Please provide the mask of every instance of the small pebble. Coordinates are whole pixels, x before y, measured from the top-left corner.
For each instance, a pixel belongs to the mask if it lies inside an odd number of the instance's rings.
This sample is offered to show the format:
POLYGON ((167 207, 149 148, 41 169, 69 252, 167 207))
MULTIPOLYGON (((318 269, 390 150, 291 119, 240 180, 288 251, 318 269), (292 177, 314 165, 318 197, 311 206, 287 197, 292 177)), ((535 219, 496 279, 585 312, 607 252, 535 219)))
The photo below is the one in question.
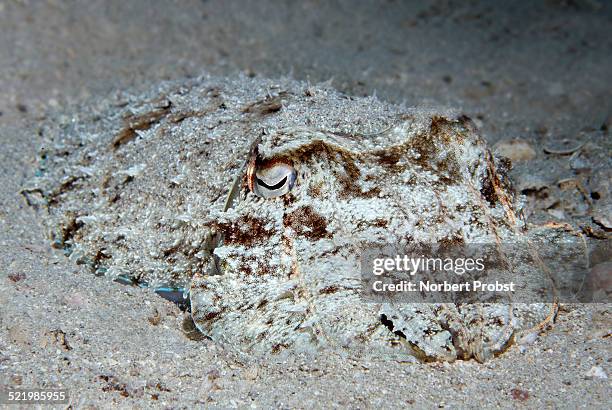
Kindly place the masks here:
POLYGON ((599 366, 593 366, 589 371, 585 373, 585 376, 590 379, 595 379, 593 378, 602 379, 606 379, 609 377, 608 376, 604 370, 599 366))
POLYGON ((612 229, 612 220, 611 216, 612 210, 612 205, 608 205, 606 206, 602 206, 595 209, 592 214, 593 220, 600 225, 607 229, 612 229))
POLYGON ((501 141, 494 145, 494 152, 499 155, 509 158, 513 161, 526 161, 534 159, 537 156, 535 151, 528 142, 520 139, 515 139, 513 140, 507 140, 501 141))
POLYGON ((590 370, 585 373, 586 378, 591 378, 608 379, 607 375, 603 369, 599 366, 593 366, 590 370))

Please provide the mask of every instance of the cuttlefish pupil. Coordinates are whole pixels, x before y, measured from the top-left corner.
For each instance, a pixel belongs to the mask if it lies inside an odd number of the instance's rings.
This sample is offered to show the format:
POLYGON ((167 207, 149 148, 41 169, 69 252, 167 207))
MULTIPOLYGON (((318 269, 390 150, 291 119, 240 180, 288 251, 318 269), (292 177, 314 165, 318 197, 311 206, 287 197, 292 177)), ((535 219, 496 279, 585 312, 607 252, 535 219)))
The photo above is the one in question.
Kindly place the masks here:
POLYGON ((265 198, 272 198, 281 196, 287 193, 293 188, 296 178, 296 171, 292 164, 287 161, 271 160, 266 161, 256 161, 250 165, 248 176, 248 185, 250 190, 258 196, 265 198))
POLYGON ((256 178, 256 180, 257 184, 269 190, 277 190, 281 188, 286 183, 287 179, 287 177, 285 177, 275 185, 270 185, 266 184, 266 182, 258 178, 256 178))

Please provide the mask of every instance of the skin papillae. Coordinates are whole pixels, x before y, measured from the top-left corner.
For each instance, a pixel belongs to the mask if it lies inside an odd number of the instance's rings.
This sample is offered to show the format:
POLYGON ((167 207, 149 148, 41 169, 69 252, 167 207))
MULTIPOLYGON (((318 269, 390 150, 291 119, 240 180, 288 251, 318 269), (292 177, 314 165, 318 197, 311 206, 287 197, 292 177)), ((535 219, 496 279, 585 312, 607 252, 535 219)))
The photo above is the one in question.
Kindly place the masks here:
POLYGON ((543 304, 376 303, 363 300, 359 258, 364 248, 378 244, 415 243, 493 243, 528 241, 507 180, 469 119, 449 111, 413 109, 387 104, 374 98, 351 98, 330 89, 287 80, 267 80, 242 77, 229 79, 204 76, 181 83, 165 83, 142 95, 118 94, 51 118, 41 130, 45 139, 38 175, 23 191, 29 203, 42 209, 54 245, 99 274, 115 279, 119 277, 155 288, 166 286, 189 289, 193 322, 203 334, 222 344, 257 355, 344 349, 384 355, 405 354, 425 360, 487 359, 507 349, 520 333, 550 320, 554 306, 543 304), (256 168, 276 165, 295 171, 295 181, 284 195, 264 197, 253 192, 254 176, 276 178, 276 173, 256 168))

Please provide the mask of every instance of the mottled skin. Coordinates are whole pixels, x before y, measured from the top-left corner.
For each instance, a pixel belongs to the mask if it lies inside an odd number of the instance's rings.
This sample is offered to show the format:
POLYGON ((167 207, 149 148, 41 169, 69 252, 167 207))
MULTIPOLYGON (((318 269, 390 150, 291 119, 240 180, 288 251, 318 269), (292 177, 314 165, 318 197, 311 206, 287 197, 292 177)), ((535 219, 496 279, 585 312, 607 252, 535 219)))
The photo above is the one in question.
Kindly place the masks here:
POLYGON ((285 80, 199 78, 185 84, 166 84, 144 96, 111 99, 49 126, 42 175, 23 191, 31 204, 45 207, 49 213, 48 223, 55 245, 64 247, 75 260, 90 264, 97 273, 155 286, 189 287, 193 320, 202 333, 216 341, 252 353, 261 354, 328 349, 364 350, 377 354, 411 354, 423 360, 487 359, 509 347, 519 330, 536 325, 550 313, 550 306, 487 304, 478 305, 377 303, 362 300, 359 257, 363 249, 374 244, 419 243, 493 243, 523 240, 522 223, 515 211, 506 179, 469 119, 452 113, 409 109, 388 105, 371 98, 349 98, 330 90, 285 80), (252 172, 275 163, 290 164, 296 171, 295 185, 283 196, 263 198, 253 192, 252 172))
MULTIPOLYGON (((294 165, 298 175, 295 186, 288 194, 278 198, 262 199, 249 190, 247 180, 232 208, 215 215, 211 225, 222 239, 213 252, 218 258, 218 274, 195 276, 191 286, 192 318, 203 333, 230 346, 242 346, 257 352, 277 352, 283 349, 314 350, 323 347, 347 348, 362 345, 388 353, 394 349, 407 351, 424 360, 476 359, 482 361, 507 348, 521 322, 514 317, 518 312, 508 305, 392 304, 364 303, 361 293, 359 255, 367 246, 407 242, 438 243, 443 241, 492 243, 514 235, 516 220, 509 195, 501 186, 491 158, 468 119, 433 116, 427 119, 424 127, 408 115, 402 117, 395 125, 375 135, 339 135, 312 129, 283 129, 266 133, 257 146, 258 162, 288 161, 294 165)), ((539 306, 533 308, 541 314, 547 311, 539 306)))

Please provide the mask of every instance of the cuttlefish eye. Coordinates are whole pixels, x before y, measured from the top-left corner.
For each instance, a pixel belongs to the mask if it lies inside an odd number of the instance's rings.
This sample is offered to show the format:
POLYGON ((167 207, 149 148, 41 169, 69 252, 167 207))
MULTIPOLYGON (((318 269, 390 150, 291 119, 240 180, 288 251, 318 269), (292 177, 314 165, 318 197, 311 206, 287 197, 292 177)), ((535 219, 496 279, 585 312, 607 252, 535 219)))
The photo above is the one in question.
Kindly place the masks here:
POLYGON ((257 161, 249 167, 248 176, 248 185, 250 190, 258 196, 265 198, 271 198, 281 196, 287 193, 292 189, 296 179, 296 170, 290 162, 286 161, 273 161, 261 162, 257 161))

